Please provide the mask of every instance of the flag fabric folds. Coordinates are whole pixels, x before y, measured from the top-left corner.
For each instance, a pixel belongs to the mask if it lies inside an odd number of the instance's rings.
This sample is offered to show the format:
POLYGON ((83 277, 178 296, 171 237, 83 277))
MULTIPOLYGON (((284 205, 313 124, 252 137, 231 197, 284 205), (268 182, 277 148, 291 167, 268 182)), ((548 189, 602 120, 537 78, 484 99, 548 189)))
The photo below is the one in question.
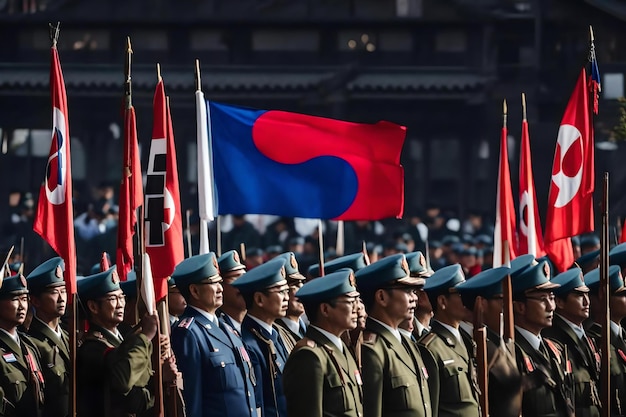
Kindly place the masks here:
POLYGON ((153 103, 153 130, 147 172, 145 195, 145 223, 146 251, 151 261, 151 268, 154 285, 154 296, 157 301, 167 296, 167 279, 173 273, 175 266, 184 259, 182 228, 182 221, 177 164, 173 130, 169 106, 166 100, 163 81, 161 79, 156 87, 153 103))
POLYGON ((594 231, 593 193, 595 180, 594 169, 594 144, 590 113, 586 71, 583 67, 567 106, 559 129, 552 171, 552 180, 550 186, 545 235, 546 250, 557 267, 561 271, 570 267, 574 260, 573 253, 565 253, 563 258, 558 258, 558 253, 552 253, 549 248, 554 246, 554 242, 584 233, 594 231))
POLYGON ((390 123, 360 124, 288 112, 250 109, 208 102, 213 163, 219 214, 270 214, 283 216, 345 220, 372 220, 402 216, 404 199, 404 172, 399 160, 406 133, 405 127, 390 123))
POLYGON ((208 106, 202 91, 198 90, 195 94, 196 101, 197 127, 197 158, 198 180, 199 213, 200 221, 200 254, 205 254, 209 252, 208 222, 213 221, 216 215, 214 192, 214 181, 212 161, 212 149, 210 136, 208 106))
POLYGON ((527 254, 532 254, 537 258, 545 255, 543 240, 543 236, 537 203, 535 187, 533 176, 528 121, 524 118, 522 125, 521 143, 519 173, 519 214, 518 255, 527 254))
POLYGON ((57 49, 54 45, 51 50, 51 67, 50 78, 53 128, 51 144, 44 181, 40 189, 37 211, 34 221, 33 228, 52 248, 65 261, 65 280, 67 290, 71 298, 76 292, 76 251, 74 235, 70 141, 67 101, 65 86, 57 49))
POLYGON ((515 211, 513 199, 508 156, 508 134, 506 126, 503 126, 501 133, 500 149, 499 168, 496 203, 496 218, 494 234, 494 242, 493 265, 494 268, 504 265, 507 260, 515 259, 517 246, 516 229, 515 211), (508 246, 508 254, 504 250, 508 246))

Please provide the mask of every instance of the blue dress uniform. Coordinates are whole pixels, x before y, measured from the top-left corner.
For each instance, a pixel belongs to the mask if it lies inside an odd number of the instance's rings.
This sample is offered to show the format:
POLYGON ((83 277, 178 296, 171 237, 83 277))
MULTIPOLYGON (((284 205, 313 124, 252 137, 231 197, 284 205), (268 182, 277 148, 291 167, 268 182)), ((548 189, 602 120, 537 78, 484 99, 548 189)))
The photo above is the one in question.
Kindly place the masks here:
MULTIPOLYGON (((188 415, 196 417, 212 417, 216 416, 235 417, 257 417, 254 389, 255 378, 251 367, 249 355, 241 341, 234 332, 232 328, 219 319, 212 323, 208 317, 189 305, 172 331, 171 342, 177 361, 178 368, 182 373, 184 384, 183 394, 188 415)), ((184 295, 190 284, 221 281, 218 271, 217 261, 213 253, 199 255, 186 259, 177 266, 172 276, 184 295)))
MULTIPOLYGON (((285 417, 287 413, 282 377, 288 354, 280 339, 278 331, 272 327, 271 331, 254 319, 248 313, 242 322, 242 339, 248 350, 255 374, 257 378, 256 395, 257 407, 261 408, 263 417, 285 417)), ((286 285, 285 258, 278 257, 251 270, 235 281, 232 285, 240 290, 244 297, 251 297, 255 293, 273 287, 286 285)))

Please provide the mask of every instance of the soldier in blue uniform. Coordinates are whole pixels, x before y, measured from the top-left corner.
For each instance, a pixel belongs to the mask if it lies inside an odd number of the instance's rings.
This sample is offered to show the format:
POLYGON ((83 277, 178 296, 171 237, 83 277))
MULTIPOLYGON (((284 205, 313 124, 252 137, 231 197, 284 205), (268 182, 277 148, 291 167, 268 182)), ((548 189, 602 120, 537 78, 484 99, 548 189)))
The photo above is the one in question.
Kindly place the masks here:
POLYGON ((188 304, 179 322, 172 330, 171 341, 178 365, 184 380, 184 397, 187 415, 197 417, 212 417, 216 416, 237 417, 257 417, 254 388, 255 380, 248 353, 233 329, 221 320, 216 317, 216 311, 222 304, 222 289, 217 260, 214 253, 192 256, 181 262, 176 268, 172 276, 188 304))
POLYGON ((278 331, 284 346, 290 354, 298 340, 303 338, 306 332, 306 325, 302 317, 305 312, 304 307, 300 300, 295 296, 296 292, 304 285, 305 278, 299 271, 297 260, 293 252, 287 252, 279 255, 286 259, 285 267, 287 278, 287 283, 290 289, 288 307, 285 317, 278 318, 275 322, 275 327, 278 331))
POLYGON ((234 282, 233 286, 239 289, 245 300, 248 312, 242 324, 242 338, 249 352, 257 377, 256 396, 257 406, 261 408, 263 417, 283 417, 287 416, 285 398, 283 390, 282 374, 288 354, 280 339, 278 332, 272 325, 277 318, 282 317, 286 314, 289 297, 289 289, 286 278, 285 258, 278 257, 253 269, 234 282))
POLYGON ((246 313, 246 307, 245 302, 239 291, 231 284, 246 273, 246 266, 241 263, 239 255, 236 250, 231 250, 219 256, 218 261, 220 274, 223 280, 222 284, 223 290, 223 304, 218 310, 218 314, 225 322, 236 330, 240 335, 241 331, 241 324, 246 313))

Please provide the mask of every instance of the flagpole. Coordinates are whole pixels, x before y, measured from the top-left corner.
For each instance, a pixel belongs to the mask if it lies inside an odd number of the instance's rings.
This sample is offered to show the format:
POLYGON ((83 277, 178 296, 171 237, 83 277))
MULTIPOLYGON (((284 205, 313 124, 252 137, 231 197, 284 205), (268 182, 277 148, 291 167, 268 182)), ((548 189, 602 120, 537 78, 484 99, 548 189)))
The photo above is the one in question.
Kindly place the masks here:
POLYGON ((191 231, 190 218, 191 210, 187 209, 186 212, 186 226, 185 230, 186 240, 188 251, 187 256, 188 258, 192 256, 192 248, 191 235, 191 231))
POLYGON ((323 234, 323 230, 322 219, 318 219, 318 232, 319 254, 319 267, 320 277, 323 277, 325 275, 324 268, 324 253, 323 234))
POLYGON ((610 287, 608 276, 609 262, 609 190, 608 186, 609 176, 608 172, 605 172, 603 180, 602 201, 601 205, 602 211, 601 247, 600 256, 600 297, 603 310, 603 316, 601 340, 601 362, 600 383, 601 389, 602 417, 611 417, 611 391, 610 382, 611 378, 610 373, 610 313, 609 309, 610 287))
POLYGON ((337 223, 337 235, 335 249, 336 255, 339 257, 344 255, 345 251, 345 241, 344 226, 344 222, 340 219, 337 223))

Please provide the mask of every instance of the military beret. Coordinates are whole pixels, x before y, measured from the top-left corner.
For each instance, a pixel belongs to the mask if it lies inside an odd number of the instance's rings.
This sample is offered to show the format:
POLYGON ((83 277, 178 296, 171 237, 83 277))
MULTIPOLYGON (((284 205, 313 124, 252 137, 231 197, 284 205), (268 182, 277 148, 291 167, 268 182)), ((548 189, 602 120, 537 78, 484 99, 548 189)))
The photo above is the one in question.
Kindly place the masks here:
POLYGON ((530 267, 538 263, 534 256, 531 254, 527 254, 525 255, 519 256, 514 259, 510 262, 510 274, 512 278, 514 278, 523 272, 530 267))
POLYGON ((410 275, 416 277, 426 277, 432 275, 428 268, 425 257, 420 251, 417 251, 406 254, 406 259, 409 267, 410 275))
MULTIPOLYGON (((331 273, 343 268, 349 268, 356 272, 355 273, 367 266, 364 254, 360 252, 336 258, 324 264, 324 270, 325 274, 331 273)), ((319 264, 313 264, 308 269, 308 274, 312 277, 320 277, 320 271, 319 264)))
POLYGON ((598 259, 600 253, 599 249, 589 252, 575 260, 574 266, 576 266, 580 268, 584 268, 586 266, 590 264, 598 259))
POLYGON ((66 285, 63 276, 63 272, 65 267, 63 259, 59 257, 55 257, 44 262, 34 269, 27 277, 28 287, 31 293, 40 293, 47 288, 66 285))
POLYGON ((411 277, 409 267, 406 258, 404 254, 394 254, 363 268, 355 273, 357 286, 361 291, 367 289, 372 290, 385 287, 390 285, 397 284, 412 286, 423 286, 425 281, 423 278, 411 277))
POLYGON ((586 235, 581 237, 580 240, 580 245, 581 249, 586 248, 599 246, 600 245, 600 241, 599 237, 593 234, 589 234, 591 235, 586 235))
POLYGON ((585 284, 581 268, 574 267, 555 276, 551 281, 552 283, 561 285, 553 290, 554 294, 560 296, 565 296, 572 291, 589 293, 589 288, 585 284))
POLYGON ((249 294, 269 288, 287 284, 285 267, 286 259, 283 257, 277 257, 263 264, 262 264, 247 272, 234 282, 232 283, 233 287, 239 289, 241 293, 249 294))
POLYGON ((229 272, 242 270, 243 269, 247 269, 245 265, 241 263, 239 255, 236 250, 231 250, 224 253, 217 259, 220 273, 225 274, 229 272))
POLYGON ((135 271, 133 269, 127 273, 127 281, 120 281, 120 287, 126 297, 132 299, 137 298, 137 276, 135 271))
POLYGON ((620 265, 626 264, 626 243, 622 243, 610 249, 609 256, 609 265, 620 265))
POLYGON ((353 271, 348 268, 343 268, 339 270, 318 279, 313 280, 305 284, 296 292, 296 296, 301 302, 308 303, 318 303, 328 301, 340 296, 345 295, 351 297, 355 297, 359 295, 355 287, 355 279, 353 271))
POLYGON ((467 306, 473 305, 475 298, 479 296, 488 299, 503 293, 503 287, 502 283, 503 279, 509 275, 510 268, 503 266, 500 267, 486 270, 480 273, 468 280, 457 285, 456 288, 461 295, 464 304, 467 306))
POLYGON ((553 283, 549 280, 551 276, 549 264, 545 261, 542 261, 537 264, 526 269, 515 277, 512 277, 512 289, 514 294, 521 294, 527 291, 538 290, 551 290, 560 286, 559 284, 553 283))
MULTIPOLYGON (((617 294, 626 291, 626 288, 623 277, 621 273, 621 268, 617 265, 611 265, 609 268, 609 283, 611 294, 617 294)), ((586 285, 590 290, 591 294, 598 295, 600 288, 600 269, 598 267, 584 275, 584 281, 586 285)))
POLYGON ((0 294, 0 298, 10 298, 16 295, 28 294, 29 292, 26 280, 24 276, 20 274, 5 278, 1 281, 0 294))
POLYGON ((217 260, 214 252, 210 252, 205 254, 196 255, 186 259, 177 265, 172 275, 178 287, 187 287, 191 284, 199 283, 203 281, 216 282, 220 282, 222 278, 219 274, 219 269, 217 260))
POLYGON ((286 273, 288 280, 305 280, 306 278, 300 273, 297 260, 295 254, 292 252, 287 252, 280 255, 279 256, 285 259, 285 267, 286 273))
POLYGON ((426 282, 424 289, 429 296, 453 292, 456 292, 455 286, 465 281, 465 277, 462 269, 459 264, 454 264, 442 268, 436 271, 426 282))
POLYGON ((119 277, 114 265, 106 271, 84 277, 83 279, 77 281, 78 291, 78 295, 82 301, 93 300, 114 291, 121 289, 119 283, 119 277))

